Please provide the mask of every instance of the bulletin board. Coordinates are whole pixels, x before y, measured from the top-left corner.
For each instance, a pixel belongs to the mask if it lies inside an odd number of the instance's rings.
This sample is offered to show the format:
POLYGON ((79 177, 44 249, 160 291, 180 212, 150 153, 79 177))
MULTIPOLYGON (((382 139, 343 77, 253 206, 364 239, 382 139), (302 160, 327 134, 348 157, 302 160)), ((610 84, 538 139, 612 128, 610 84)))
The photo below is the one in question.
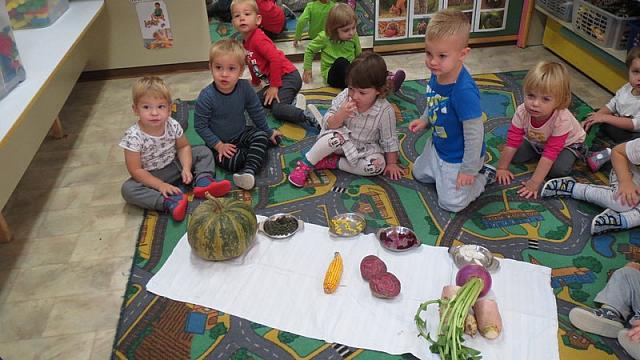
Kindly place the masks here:
POLYGON ((471 25, 471 38, 478 40, 485 38, 489 42, 493 39, 505 39, 504 35, 517 35, 518 31, 523 0, 376 0, 375 17, 374 45, 418 43, 423 41, 427 25, 432 16, 438 11, 446 8, 459 10, 467 16, 471 25))

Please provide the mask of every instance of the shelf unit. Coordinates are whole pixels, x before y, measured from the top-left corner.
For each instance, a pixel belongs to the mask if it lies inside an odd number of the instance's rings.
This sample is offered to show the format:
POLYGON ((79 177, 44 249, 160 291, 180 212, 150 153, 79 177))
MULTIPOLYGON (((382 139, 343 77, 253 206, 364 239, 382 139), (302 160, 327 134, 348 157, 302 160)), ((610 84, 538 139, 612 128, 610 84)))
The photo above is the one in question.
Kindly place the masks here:
POLYGON ((543 45, 580 70, 606 89, 613 93, 627 82, 627 71, 625 63, 626 51, 603 47, 588 40, 575 33, 572 23, 561 20, 536 4, 535 10, 546 17, 546 21, 543 39, 543 45))
MULTIPOLYGON (((46 135, 51 129, 54 136, 63 136, 62 129, 58 114, 81 73, 86 65, 89 54, 87 46, 82 40, 104 7, 104 0, 75 0, 70 2, 69 9, 55 22, 46 28, 15 30, 14 35, 20 56, 26 72, 26 80, 21 83, 0 101, 0 162, 3 168, 3 174, 0 178, 0 210, 4 207, 46 135)), ((10 241, 11 234, 0 212, 0 241, 10 241)))

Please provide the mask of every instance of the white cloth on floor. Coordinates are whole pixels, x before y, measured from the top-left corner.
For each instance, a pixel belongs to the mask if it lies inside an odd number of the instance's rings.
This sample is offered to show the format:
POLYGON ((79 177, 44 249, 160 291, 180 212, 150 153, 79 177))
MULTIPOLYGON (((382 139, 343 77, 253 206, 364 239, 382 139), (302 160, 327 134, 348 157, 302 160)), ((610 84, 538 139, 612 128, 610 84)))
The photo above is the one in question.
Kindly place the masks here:
MULTIPOLYGON (((170 299, 206 306, 268 326, 304 336, 361 348, 376 350, 394 354, 411 353, 422 359, 438 358, 430 353, 427 341, 418 337, 414 317, 420 303, 439 298, 444 285, 455 283, 456 268, 444 247, 423 246, 404 253, 391 252, 383 249, 373 233, 352 238, 335 238, 328 236, 328 228, 306 223, 304 229, 291 238, 283 240, 272 240, 258 232, 255 245, 241 258, 223 262, 204 261, 192 253, 185 234, 163 266, 148 283, 147 290, 170 299), (361 259, 370 254, 378 256, 386 263, 388 271, 396 275, 402 284, 400 296, 387 301, 372 296, 369 285, 360 275, 359 266, 361 259), (336 251, 340 252, 344 262, 344 271, 338 290, 329 296, 323 292, 323 281, 326 270, 336 251)), ((559 359, 557 308, 550 282, 550 268, 507 259, 501 261, 501 268, 493 277, 492 296, 496 297, 503 322, 503 332, 497 340, 490 341, 479 336, 465 341, 466 345, 481 351, 484 359, 559 359)), ((427 313, 428 329, 431 334, 436 334, 438 323, 437 306, 432 305, 427 313)))

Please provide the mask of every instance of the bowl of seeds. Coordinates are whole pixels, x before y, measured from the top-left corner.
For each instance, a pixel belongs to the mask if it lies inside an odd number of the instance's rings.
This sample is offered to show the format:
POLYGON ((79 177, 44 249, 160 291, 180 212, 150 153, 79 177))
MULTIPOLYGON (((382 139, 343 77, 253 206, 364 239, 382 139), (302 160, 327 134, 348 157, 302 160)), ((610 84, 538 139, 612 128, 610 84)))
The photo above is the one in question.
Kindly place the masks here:
POLYGON ((349 237, 356 236, 364 230, 366 226, 366 221, 362 215, 355 213, 345 213, 336 215, 330 219, 329 224, 329 234, 340 237, 349 237))
POLYGON ((269 217, 265 220, 259 223, 259 230, 268 236, 274 239, 284 239, 292 236, 299 230, 303 228, 304 222, 292 215, 280 213, 281 214, 276 214, 269 217))

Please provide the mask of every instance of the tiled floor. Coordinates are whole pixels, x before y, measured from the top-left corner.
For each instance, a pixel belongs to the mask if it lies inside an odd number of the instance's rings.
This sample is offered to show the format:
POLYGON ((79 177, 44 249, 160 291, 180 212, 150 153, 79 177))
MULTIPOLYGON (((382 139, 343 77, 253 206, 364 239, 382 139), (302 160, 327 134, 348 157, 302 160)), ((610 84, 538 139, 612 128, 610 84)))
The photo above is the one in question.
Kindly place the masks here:
MULTIPOLYGON (((15 241, 0 245, 0 356, 6 360, 49 359, 105 359, 109 356, 133 254, 137 234, 143 212, 124 203, 120 195, 120 185, 128 176, 123 160, 122 151, 117 144, 125 129, 135 121, 130 106, 131 79, 78 83, 60 114, 67 137, 61 140, 46 139, 4 210, 6 217, 15 234, 15 241)), ((541 59, 558 59, 540 46, 522 50, 513 46, 474 48, 466 63, 473 74, 527 69, 541 59)), ((174 98, 192 99, 212 80, 206 71, 163 76, 172 90, 174 98)), ((612 95, 572 69, 574 93, 593 106, 602 106, 612 95)), ((401 66, 408 71, 408 79, 425 78, 424 54, 386 56, 390 70, 401 66)), ((317 87, 321 85, 317 62, 314 83, 304 87, 317 87)))

